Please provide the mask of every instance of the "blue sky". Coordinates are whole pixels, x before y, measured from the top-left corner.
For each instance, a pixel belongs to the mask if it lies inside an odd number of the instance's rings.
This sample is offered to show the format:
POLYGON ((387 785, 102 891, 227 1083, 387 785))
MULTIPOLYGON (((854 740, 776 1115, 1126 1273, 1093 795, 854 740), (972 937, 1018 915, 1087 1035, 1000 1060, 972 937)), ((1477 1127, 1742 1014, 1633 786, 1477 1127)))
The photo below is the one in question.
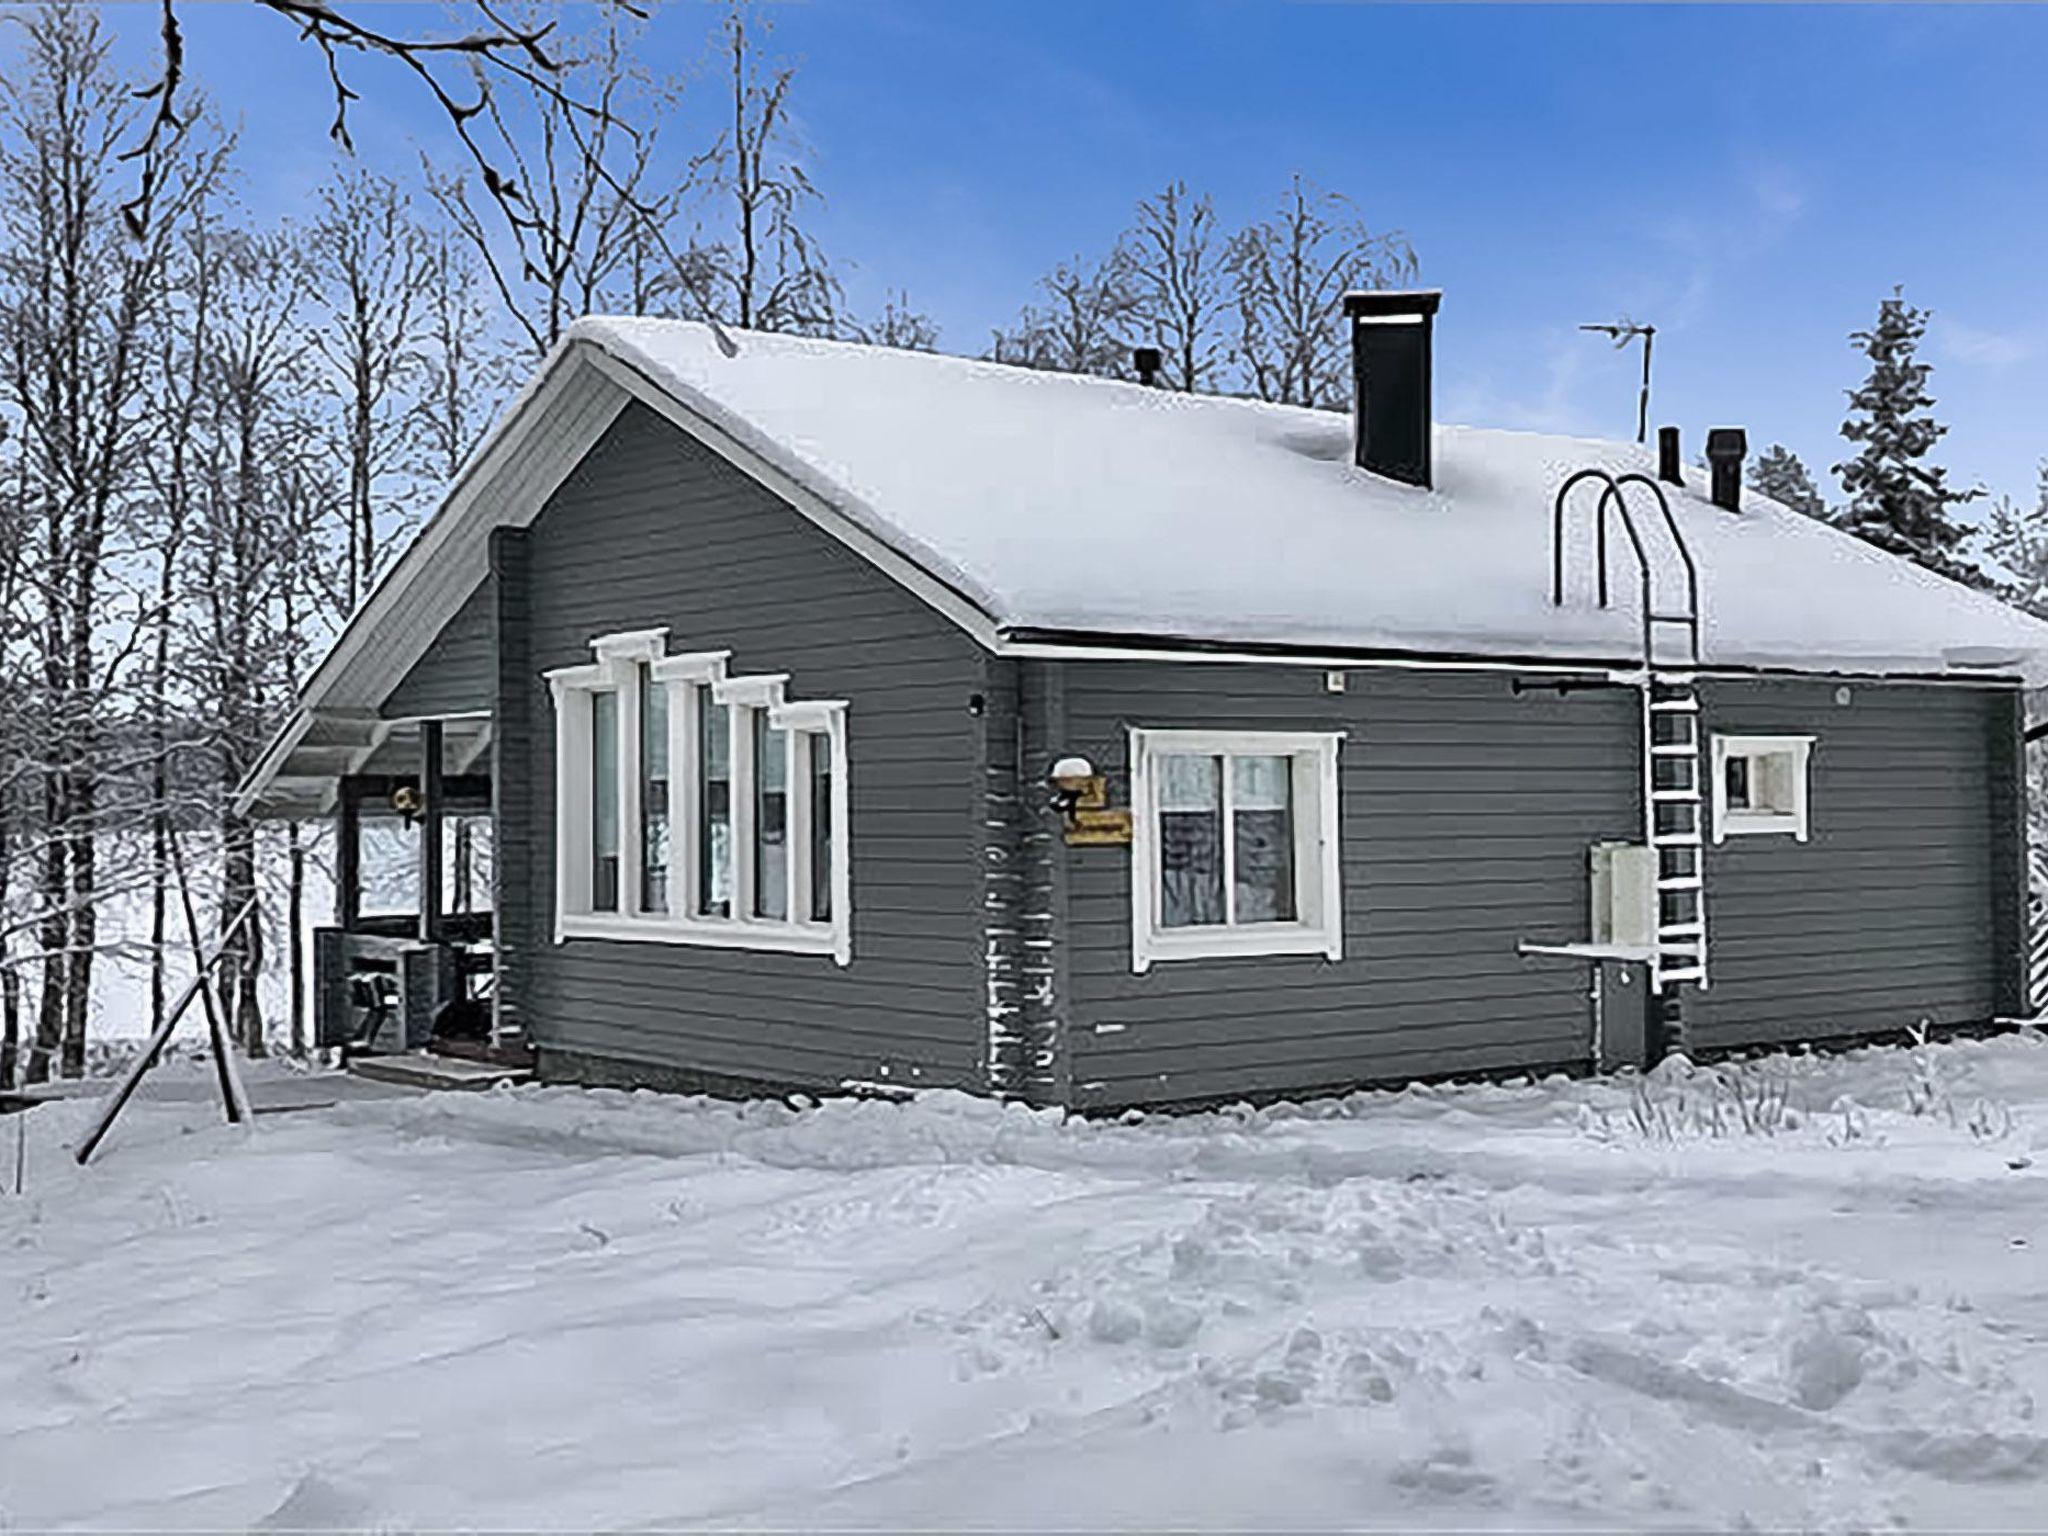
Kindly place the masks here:
MULTIPOLYGON (((2048 449, 2048 114, 2038 109, 2048 10, 2030 7, 1401 6, 1061 0, 820 0, 771 6, 775 46, 802 65, 797 104, 826 205, 817 224, 864 307, 897 286, 940 321, 948 350, 977 351, 1055 259, 1106 245, 1137 199, 1176 175, 1212 192, 1229 223, 1263 212, 1296 169, 1356 199, 1370 221, 1410 236, 1427 282, 1447 290, 1439 328, 1439 414, 1444 420, 1631 435, 1636 363, 1574 327, 1624 312, 1659 325, 1653 421, 1681 424, 1691 457, 1709 425, 1746 425, 1755 445, 1782 439, 1820 471, 1840 458, 1843 393, 1862 371, 1845 341, 1896 282, 1936 315, 1927 351, 1949 436, 1941 450, 1958 478, 2031 498, 2036 463, 2048 449)), ((245 131, 249 202, 262 213, 296 211, 326 163, 327 100, 317 58, 279 21, 241 5, 186 5, 192 68, 245 131)), ((403 167, 446 142, 434 114, 398 71, 366 60, 352 68, 364 158, 403 167)), ((659 14, 647 41, 665 67, 688 68, 716 17, 702 5, 676 4, 659 14)), ((111 12, 138 60, 149 42, 153 8, 126 5, 111 12)), ((391 5, 379 17, 444 26, 440 8, 391 5)))

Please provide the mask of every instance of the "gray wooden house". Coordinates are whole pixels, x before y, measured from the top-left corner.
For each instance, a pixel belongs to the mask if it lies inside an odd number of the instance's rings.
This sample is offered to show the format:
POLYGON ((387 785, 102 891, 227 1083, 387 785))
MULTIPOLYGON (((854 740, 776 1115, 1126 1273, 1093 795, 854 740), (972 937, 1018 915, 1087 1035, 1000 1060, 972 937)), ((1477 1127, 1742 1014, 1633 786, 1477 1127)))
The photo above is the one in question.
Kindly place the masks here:
POLYGON ((418 1047, 459 1021, 534 1048, 544 1078, 728 1090, 952 1087, 1088 1108, 1294 1094, 1432 1075, 1542 1069, 1987 1022, 2021 1013, 2025 915, 2023 698, 2048 659, 2048 627, 1743 490, 1741 433, 1712 433, 1707 473, 1637 447, 1433 425, 1429 400, 1435 293, 1352 296, 1358 406, 1345 416, 903 352, 641 319, 589 319, 571 329, 321 666, 243 792, 259 814, 339 819, 342 910, 319 945, 322 1036, 418 1047), (408 837, 418 872, 410 909, 370 911, 371 854, 408 837))

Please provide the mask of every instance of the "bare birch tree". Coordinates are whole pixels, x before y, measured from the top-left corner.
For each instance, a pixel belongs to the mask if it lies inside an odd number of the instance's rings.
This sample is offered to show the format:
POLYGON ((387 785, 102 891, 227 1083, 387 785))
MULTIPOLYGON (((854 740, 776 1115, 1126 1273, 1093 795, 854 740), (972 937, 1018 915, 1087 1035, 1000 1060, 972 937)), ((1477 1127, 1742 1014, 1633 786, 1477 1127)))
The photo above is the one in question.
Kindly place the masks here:
MULTIPOLYGON (((206 397, 188 589, 192 596, 185 670, 197 683, 210 738, 215 819, 222 857, 220 911, 223 923, 258 893, 255 825, 233 808, 234 791, 248 772, 281 705, 286 659, 303 640, 281 622, 280 611, 316 531, 301 520, 307 499, 291 494, 318 450, 316 424, 306 418, 314 363, 303 321, 312 301, 303 250, 286 234, 222 233, 222 261, 204 383, 206 397)), ((262 963, 261 924, 253 921, 238 932, 221 976, 236 1039, 251 1056, 265 1055, 268 1046, 257 984, 262 963)))
POLYGON ((408 196, 387 176, 359 168, 341 171, 320 190, 319 212, 308 233, 317 261, 317 291, 326 322, 312 329, 315 344, 328 365, 340 415, 339 445, 345 488, 345 608, 353 611, 374 584, 386 545, 378 517, 405 499, 392 493, 391 476, 407 463, 406 431, 411 403, 408 392, 421 369, 425 298, 435 253, 429 233, 416 219, 408 196))
POLYGON ((558 72, 543 83, 520 81, 486 95, 479 121, 494 161, 511 166, 523 193, 524 213, 514 239, 508 239, 486 181, 481 201, 473 177, 430 170, 429 187, 454 228, 480 260, 502 302, 504 316, 525 339, 532 357, 544 356, 574 318, 604 309, 623 283, 642 310, 697 308, 685 296, 703 290, 702 267, 680 238, 680 217, 688 185, 688 166, 678 169, 662 159, 657 123, 674 108, 675 87, 650 75, 633 61, 631 17, 607 10, 592 33, 567 45, 558 72))
POLYGON ((1246 391, 1264 400, 1333 409, 1350 399, 1349 351, 1341 304, 1346 291, 1413 279, 1417 268, 1412 251, 1402 234, 1371 231, 1348 198, 1320 190, 1296 174, 1273 215, 1241 230, 1228 245, 1227 262, 1234 289, 1238 323, 1233 349, 1246 391))
POLYGON ((766 20, 737 0, 726 11, 718 35, 726 82, 727 126, 701 161, 711 211, 694 253, 703 270, 711 313, 744 328, 814 335, 836 334, 843 305, 842 289, 805 219, 821 198, 801 160, 802 147, 790 118, 790 99, 796 75, 795 66, 762 58, 761 47, 768 30, 766 20))
POLYGON ((872 345, 911 351, 931 352, 937 350, 939 327, 930 316, 910 306, 907 295, 899 289, 886 294, 882 311, 869 323, 852 323, 849 338, 872 345))
POLYGON ((1012 329, 995 331, 988 356, 995 361, 1028 367, 1118 378, 1131 377, 1130 339, 1140 311, 1128 251, 1120 243, 1106 257, 1092 263, 1079 256, 1059 264, 1038 283, 1044 302, 1024 307, 1012 329))
POLYGON ((180 223, 218 171, 220 150, 199 147, 189 111, 150 141, 140 199, 130 197, 124 230, 122 147, 135 135, 141 108, 111 59, 111 42, 94 12, 59 3, 16 18, 21 51, 0 86, 0 384, 21 426, 25 506, 39 531, 36 573, 40 652, 33 725, 41 761, 38 942, 41 953, 40 1001, 26 1073, 33 1082, 47 1077, 54 1056, 66 1076, 82 1073, 100 903, 99 840, 108 683, 119 662, 101 655, 113 540, 147 440, 145 330, 162 297, 180 223))
POLYGON ((1227 361, 1225 325, 1231 298, 1213 202, 1209 196, 1192 194, 1186 182, 1177 180, 1138 204, 1134 224, 1124 241, 1137 328, 1162 351, 1167 383, 1186 392, 1214 390, 1227 361))

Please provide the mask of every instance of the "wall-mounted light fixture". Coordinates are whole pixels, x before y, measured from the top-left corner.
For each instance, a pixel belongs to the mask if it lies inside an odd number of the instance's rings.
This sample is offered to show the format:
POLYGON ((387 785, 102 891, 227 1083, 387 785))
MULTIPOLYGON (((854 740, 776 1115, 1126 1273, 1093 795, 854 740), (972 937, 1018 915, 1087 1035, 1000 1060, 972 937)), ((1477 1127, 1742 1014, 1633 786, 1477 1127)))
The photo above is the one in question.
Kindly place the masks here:
POLYGON ((1074 821, 1074 813, 1088 794, 1100 784, 1092 762, 1084 756, 1070 755, 1056 760, 1047 776, 1054 790, 1053 804, 1071 828, 1074 821))
POLYGON ((409 825, 416 821, 424 808, 424 800, 419 790, 411 784, 401 784, 390 794, 390 805, 409 825))
POLYGON ((1127 845, 1131 840, 1131 813, 1126 809, 1109 809, 1107 803, 1107 783, 1087 757, 1072 755, 1056 760, 1047 776, 1053 790, 1051 804, 1065 822, 1065 841, 1071 846, 1104 845, 1127 845))

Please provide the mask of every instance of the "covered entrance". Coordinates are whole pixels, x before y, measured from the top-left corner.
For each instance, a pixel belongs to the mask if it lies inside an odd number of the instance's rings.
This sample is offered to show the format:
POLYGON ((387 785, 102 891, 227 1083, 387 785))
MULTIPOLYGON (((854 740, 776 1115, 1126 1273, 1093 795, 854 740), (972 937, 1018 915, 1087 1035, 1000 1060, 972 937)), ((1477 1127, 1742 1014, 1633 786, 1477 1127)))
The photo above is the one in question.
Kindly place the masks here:
POLYGON ((496 1001, 494 820, 491 768, 492 720, 487 711, 405 719, 314 713, 284 751, 261 804, 262 815, 283 818, 334 818, 334 921, 313 931, 314 1044, 339 1050, 356 1069, 379 1075, 453 1076, 487 1082, 531 1066, 531 1049, 515 1032, 501 1027, 496 1001), (461 1061, 489 1070, 463 1071, 461 1061))

